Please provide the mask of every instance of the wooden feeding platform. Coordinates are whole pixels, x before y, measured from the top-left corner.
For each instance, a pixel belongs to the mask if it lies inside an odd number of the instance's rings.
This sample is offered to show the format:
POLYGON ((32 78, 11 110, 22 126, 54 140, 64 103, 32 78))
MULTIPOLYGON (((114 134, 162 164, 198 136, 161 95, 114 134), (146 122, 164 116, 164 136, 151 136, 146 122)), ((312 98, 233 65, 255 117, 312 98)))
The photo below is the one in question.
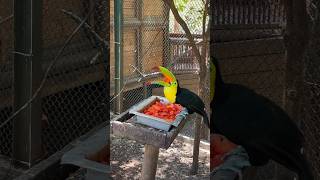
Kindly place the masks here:
POLYGON ((142 144, 147 144, 152 145, 159 148, 168 149, 171 145, 173 141, 184 126, 186 122, 186 119, 182 120, 178 126, 179 127, 173 127, 170 131, 166 131, 160 130, 154 128, 139 124, 135 123, 135 120, 133 119, 133 115, 129 114, 129 112, 127 111, 120 115, 118 115, 122 117, 119 117, 115 118, 111 123, 112 129, 112 133, 117 136, 122 137, 128 138, 132 140, 134 140, 142 144))
POLYGON ((130 139, 145 145, 144 146, 145 150, 144 155, 144 159, 142 171, 142 180, 151 180, 155 179, 156 172, 159 153, 160 148, 164 149, 168 149, 172 143, 184 126, 186 122, 186 118, 183 118, 177 126, 177 127, 173 126, 169 131, 161 130, 144 125, 136 123, 135 115, 129 113, 129 110, 121 114, 112 120, 111 125, 111 130, 114 135, 117 136, 130 139))

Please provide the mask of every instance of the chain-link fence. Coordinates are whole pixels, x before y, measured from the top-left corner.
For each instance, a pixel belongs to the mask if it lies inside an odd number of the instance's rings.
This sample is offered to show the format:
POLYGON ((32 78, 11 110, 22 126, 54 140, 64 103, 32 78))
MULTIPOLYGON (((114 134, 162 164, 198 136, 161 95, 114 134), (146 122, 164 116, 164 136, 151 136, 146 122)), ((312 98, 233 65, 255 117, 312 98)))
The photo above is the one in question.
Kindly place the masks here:
MULTIPOLYGON (((33 89, 41 88, 40 94, 34 99, 39 97, 41 100, 41 132, 42 139, 41 150, 43 153, 43 159, 60 150, 69 143, 95 127, 109 119, 109 77, 108 68, 109 58, 107 45, 101 42, 98 37, 93 35, 92 30, 107 42, 109 38, 109 1, 81 1, 77 0, 63 1, 44 0, 41 8, 32 9, 32 12, 41 11, 42 15, 40 33, 36 35, 41 37, 41 48, 42 52, 40 69, 30 69, 30 74, 33 72, 39 72, 39 77, 48 72, 44 86, 36 86, 31 84, 33 89), (86 23, 82 22, 88 16, 86 23), (76 30, 80 24, 82 24, 80 28, 76 30), (72 37, 71 42, 67 40, 72 37)), ((14 31, 13 27, 14 19, 14 12, 13 1, 5 0, 0 0, 0 7, 0 123, 1 127, 0 132, 0 154, 11 157, 13 150, 13 123, 15 118, 9 121, 3 126, 2 125, 12 114, 15 94, 14 87, 13 54, 14 31)), ((27 55, 20 52, 14 52, 25 56, 27 55)))
POLYGON ((123 39, 123 67, 116 67, 115 60, 115 45, 116 43, 114 37, 114 19, 115 17, 114 1, 111 1, 110 16, 111 23, 110 34, 111 45, 110 52, 111 56, 110 60, 110 83, 111 93, 113 94, 112 99, 111 106, 116 113, 115 104, 120 93, 124 93, 121 100, 124 108, 121 111, 128 109, 129 107, 145 98, 147 95, 147 89, 143 87, 142 81, 138 83, 138 79, 143 77, 140 73, 150 73, 152 68, 155 66, 164 64, 165 57, 165 48, 168 41, 164 38, 168 32, 167 10, 166 7, 162 1, 154 1, 156 2, 138 0, 132 1, 124 0, 122 9, 123 17, 123 31, 122 35, 123 39), (119 91, 115 93, 115 70, 118 68, 122 69, 123 75, 123 88, 119 91))
MULTIPOLYGON (((13 50, 13 20, 12 22, 13 16, 13 5, 12 1, 6 0, 1 0, 0 3, 0 124, 2 123, 11 115, 12 111, 13 91, 12 87, 13 73, 13 54, 11 53, 13 50)), ((12 122, 8 122, 4 127, 0 129, 0 141, 1 145, 0 150, 0 154, 8 156, 11 155, 12 149, 11 142, 12 144, 12 122)))
MULTIPOLYGON (((46 86, 43 91, 44 96, 43 101, 43 117, 45 121, 44 134, 45 145, 47 150, 52 153, 60 149, 73 140, 108 119, 106 104, 108 103, 107 94, 108 85, 106 80, 107 75, 104 63, 107 63, 103 55, 104 52, 96 38, 90 34, 88 29, 82 28, 77 34, 71 42, 65 49, 63 54, 51 71, 46 86)), ((87 23, 103 38, 108 37, 108 14, 107 10, 108 5, 107 1, 96 2, 92 1, 75 1, 65 1, 58 3, 55 1, 44 1, 43 20, 43 36, 44 58, 46 61, 43 67, 47 67, 45 64, 53 60, 58 50, 67 38, 70 33, 78 26, 81 21, 77 21, 73 17, 62 12, 62 9, 69 11, 74 15, 83 19, 88 13, 94 9, 87 23)))
MULTIPOLYGON (((112 96, 111 106, 114 112, 117 112, 116 105, 116 101, 121 101, 123 111, 147 97, 153 94, 162 95, 161 89, 158 89, 144 86, 143 83, 155 79, 151 76, 153 67, 161 65, 169 68, 176 76, 181 86, 190 89, 199 94, 199 63, 193 51, 190 43, 184 31, 176 20, 167 4, 161 0, 152 1, 148 0, 124 0, 123 3, 123 64, 123 77, 124 85, 120 92, 115 91, 116 82, 115 71, 120 68, 115 64, 115 55, 114 44, 119 43, 114 41, 114 13, 115 13, 112 0, 110 12, 111 16, 111 30, 110 37, 111 41, 110 84, 112 96), (123 95, 122 100, 117 98, 121 92, 123 95)), ((182 18, 187 22, 197 46, 203 54, 205 46, 203 42, 202 29, 202 20, 206 1, 189 0, 187 4, 180 1, 175 1, 178 10, 182 18)), ((189 122, 184 131, 186 135, 193 136, 192 126, 194 122, 189 122)), ((205 89, 209 92, 209 86, 205 89)), ((206 23, 208 23, 208 16, 206 23)))

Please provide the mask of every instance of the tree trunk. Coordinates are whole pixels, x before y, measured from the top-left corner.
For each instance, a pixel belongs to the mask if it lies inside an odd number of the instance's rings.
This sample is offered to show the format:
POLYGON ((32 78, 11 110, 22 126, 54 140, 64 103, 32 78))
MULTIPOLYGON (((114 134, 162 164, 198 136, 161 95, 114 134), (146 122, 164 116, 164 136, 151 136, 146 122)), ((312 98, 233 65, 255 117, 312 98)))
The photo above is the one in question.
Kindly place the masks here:
MULTIPOLYGON (((163 0, 170 8, 173 14, 175 19, 181 26, 185 32, 188 39, 192 47, 192 49, 198 61, 200 68, 200 73, 199 71, 200 78, 200 82, 199 86, 200 92, 199 91, 200 96, 203 100, 207 99, 209 99, 205 97, 205 85, 209 83, 202 83, 207 80, 206 75, 207 77, 206 52, 207 41, 204 40, 206 40, 208 35, 206 36, 205 26, 206 19, 202 20, 204 21, 203 29, 204 45, 204 53, 201 55, 200 51, 196 44, 188 26, 184 20, 183 20, 178 11, 175 5, 173 0, 163 0)), ((191 174, 196 174, 197 172, 198 165, 199 145, 201 135, 204 136, 208 137, 209 136, 205 133, 201 133, 200 135, 200 132, 204 131, 208 132, 206 126, 205 128, 201 127, 201 122, 204 122, 202 121, 197 121, 199 120, 195 121, 195 140, 194 138, 195 143, 194 144, 193 163, 191 171, 191 174)), ((208 7, 209 0, 205 0, 205 8, 204 17, 206 17, 206 15, 208 7)), ((208 104, 210 103, 205 103, 208 104)))

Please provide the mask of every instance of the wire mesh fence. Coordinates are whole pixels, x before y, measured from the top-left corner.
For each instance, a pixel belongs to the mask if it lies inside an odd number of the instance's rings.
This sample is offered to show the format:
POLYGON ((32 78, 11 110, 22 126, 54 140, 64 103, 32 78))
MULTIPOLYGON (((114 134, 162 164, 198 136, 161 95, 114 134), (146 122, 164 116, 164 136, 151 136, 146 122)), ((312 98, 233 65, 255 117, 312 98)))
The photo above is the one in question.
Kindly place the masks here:
MULTIPOLYGON (((11 53, 13 50, 13 4, 11 1, 3 0, 0 3, 0 75, 1 73, 0 80, 0 124, 4 122, 8 118, 12 112, 13 91, 12 87, 13 73, 13 54, 11 53)), ((12 149, 11 143, 12 141, 12 121, 0 129, 0 141, 1 145, 0 149, 0 153, 7 156, 11 155, 12 149)))
MULTIPOLYGON (((44 137, 46 149, 50 153, 56 152, 73 140, 108 119, 106 104, 108 103, 108 96, 107 91, 108 85, 106 80, 107 76, 105 65, 105 60, 102 54, 104 53, 97 39, 89 33, 88 29, 82 28, 66 48, 61 58, 53 68, 48 78, 47 84, 43 91, 44 96, 43 101, 43 117, 45 118, 44 137)), ((60 3, 53 1, 47 1, 44 3, 43 20, 43 36, 44 58, 48 62, 52 61, 58 50, 72 31, 80 22, 76 21, 70 16, 62 12, 62 9, 69 11, 73 14, 83 19, 89 12, 89 10, 94 9, 90 17, 87 22, 102 38, 106 38, 108 34, 108 17, 107 13, 108 1, 95 2, 73 0, 75 1, 64 1, 60 3)))
MULTIPOLYGON (((149 1, 125 1, 123 3, 123 43, 123 68, 124 84, 123 91, 124 95, 121 101, 124 106, 123 111, 127 109, 132 105, 140 101, 145 98, 147 89, 142 87, 142 83, 138 82, 138 79, 142 77, 140 73, 150 73, 152 67, 163 64, 164 54, 163 49, 166 42, 164 39, 164 34, 166 31, 166 13, 164 4, 160 1, 155 1, 156 5, 149 1)), ((119 67, 115 67, 115 55, 114 44, 119 42, 114 41, 114 25, 113 21, 115 17, 114 14, 114 6, 113 8, 114 1, 111 1, 111 7, 110 12, 111 16, 110 20, 111 20, 110 36, 111 42, 110 82, 111 92, 113 95, 112 107, 115 107, 116 97, 120 92, 115 92, 115 70, 119 67)))
MULTIPOLYGON (((109 37, 109 1, 80 1, 76 0, 68 1, 57 1, 45 0, 42 5, 42 9, 34 9, 34 11, 42 11, 42 17, 41 35, 42 46, 41 69, 36 69, 37 72, 49 72, 44 85, 40 92, 42 117, 41 116, 42 142, 43 159, 60 150, 69 143, 100 124, 108 120, 109 116, 109 83, 108 66, 109 60, 107 47, 98 40, 97 37, 90 33, 90 29, 96 32, 102 38, 107 41, 109 37), (67 40, 87 15, 89 17, 85 24, 75 34, 70 43, 66 45, 67 40), (62 51, 59 57, 56 56, 62 51)), ((12 1, 2 0, 0 4, 0 106, 0 125, 12 115, 14 81, 13 76, 13 55, 12 57, 14 37, 13 19, 13 6, 12 1)), ((3 126, 0 130, 0 154, 11 157, 12 153, 13 135, 13 119, 3 126)))
MULTIPOLYGON (((124 111, 145 98, 153 94, 164 95, 152 87, 146 87, 143 83, 147 81, 154 80, 153 76, 148 77, 152 72, 152 68, 160 65, 168 68, 174 72, 182 87, 189 88, 198 94, 199 80, 199 64, 193 51, 190 43, 185 33, 174 17, 167 4, 160 0, 155 1, 143 0, 134 0, 136 1, 123 0, 123 7, 123 70, 124 82, 122 103, 123 107, 122 111, 124 111), (142 75, 147 75, 146 79, 142 75)), ((183 6, 180 6, 179 1, 175 1, 176 5, 183 19, 187 22, 198 48, 202 51, 204 47, 202 40, 202 22, 203 12, 205 5, 202 1, 191 0, 183 6)), ((119 92, 115 92, 114 88, 116 83, 115 76, 115 69, 117 69, 114 59, 115 54, 114 49, 114 44, 119 42, 114 42, 114 12, 113 1, 111 1, 111 7, 110 11, 111 17, 111 22, 110 37, 111 41, 110 84, 113 100, 111 103, 114 112, 117 112, 115 106, 119 92)), ((192 136, 192 129, 193 123, 190 123, 186 129, 187 134, 192 136)))

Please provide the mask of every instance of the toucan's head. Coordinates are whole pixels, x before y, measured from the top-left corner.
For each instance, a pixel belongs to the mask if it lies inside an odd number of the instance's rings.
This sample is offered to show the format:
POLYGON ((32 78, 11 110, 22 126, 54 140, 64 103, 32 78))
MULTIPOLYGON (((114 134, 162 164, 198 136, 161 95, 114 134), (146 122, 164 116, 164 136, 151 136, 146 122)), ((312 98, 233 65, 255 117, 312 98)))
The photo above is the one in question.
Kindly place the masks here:
POLYGON ((175 77, 167 68, 161 66, 157 66, 159 67, 152 68, 160 71, 164 78, 162 79, 164 80, 154 81, 149 84, 154 84, 163 86, 164 88, 164 93, 165 97, 172 103, 175 103, 177 92, 178 87, 178 83, 175 77))

